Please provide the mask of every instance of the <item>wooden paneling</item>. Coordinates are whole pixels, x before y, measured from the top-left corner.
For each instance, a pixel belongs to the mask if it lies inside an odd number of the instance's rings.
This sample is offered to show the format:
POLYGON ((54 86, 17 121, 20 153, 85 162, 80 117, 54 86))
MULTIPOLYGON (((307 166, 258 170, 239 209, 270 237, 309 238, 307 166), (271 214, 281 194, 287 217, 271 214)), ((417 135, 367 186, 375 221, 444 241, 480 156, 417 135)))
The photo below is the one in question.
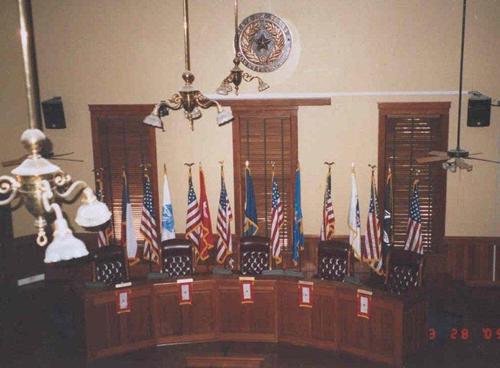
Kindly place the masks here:
POLYGON ((151 309, 152 305, 151 298, 151 288, 143 286, 131 289, 130 299, 131 311, 127 313, 117 314, 116 309, 115 290, 89 293, 88 297, 85 300, 85 325, 87 348, 87 354, 89 358, 96 358, 139 349, 153 345, 154 340, 152 316, 151 309))
POLYGON ((452 278, 456 280, 473 281, 493 281, 493 254, 495 244, 497 249, 496 260, 496 271, 495 280, 500 280, 500 237, 447 237, 446 241, 448 252, 447 258, 448 268, 448 272, 452 278))
POLYGON ((279 338, 288 341, 305 341, 311 339, 312 325, 312 318, 311 320, 312 309, 310 308, 299 307, 298 292, 298 288, 297 283, 283 283, 280 285, 279 296, 279 338))
POLYGON ((218 287, 218 312, 219 338, 223 340, 246 341, 277 341, 277 335, 276 328, 277 324, 276 297, 276 282, 269 280, 257 280, 254 286, 254 304, 242 304, 241 301, 239 280, 220 280, 218 287))
POLYGON ((179 296, 178 285, 174 283, 158 284, 154 285, 154 310, 155 336, 159 344, 168 344, 181 342, 185 340, 194 341, 207 341, 215 339, 215 326, 216 294, 214 290, 215 284, 210 281, 201 281, 194 284, 192 292, 192 305, 179 305, 179 296))
POLYGON ((219 276, 193 282, 193 305, 178 306, 178 285, 174 282, 138 285, 132 288, 132 312, 119 315, 115 311, 114 290, 85 292, 88 357, 94 358, 156 345, 209 341, 286 342, 294 344, 348 352, 368 359, 400 366, 407 355, 414 353, 425 344, 427 337, 427 297, 425 291, 418 291, 406 297, 397 297, 375 290, 372 299, 372 312, 370 320, 356 316, 356 286, 342 283, 314 280, 313 308, 302 308, 298 306, 298 279, 256 279, 254 287, 254 304, 241 304, 239 280, 233 277, 224 278, 219 276))

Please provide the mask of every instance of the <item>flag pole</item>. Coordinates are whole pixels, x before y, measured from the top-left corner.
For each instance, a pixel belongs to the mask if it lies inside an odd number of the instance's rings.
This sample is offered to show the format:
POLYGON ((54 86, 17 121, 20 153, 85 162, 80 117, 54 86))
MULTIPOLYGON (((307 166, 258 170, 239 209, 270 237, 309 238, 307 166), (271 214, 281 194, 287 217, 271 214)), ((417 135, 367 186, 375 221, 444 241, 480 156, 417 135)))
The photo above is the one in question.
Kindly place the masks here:
MULTIPOLYGON (((271 240, 269 243, 270 250, 269 248, 270 253, 269 262, 269 269, 272 270, 273 260, 273 254, 272 249, 273 251, 272 242, 271 240)), ((272 183, 274 183, 275 165, 275 161, 271 161, 272 169, 272 183)))
MULTIPOLYGON (((148 170, 151 165, 152 164, 142 164, 142 162, 139 166, 143 169, 143 180, 149 180, 149 177, 148 170)), ((148 267, 150 274, 152 271, 152 257, 150 254, 148 261, 148 267)), ((143 258, 144 256, 144 249, 143 251, 143 258)), ((145 243, 142 245, 145 246, 145 243)), ((151 243, 151 247, 152 248, 152 244, 151 243)), ((151 248, 151 252, 152 252, 152 250, 151 248)))

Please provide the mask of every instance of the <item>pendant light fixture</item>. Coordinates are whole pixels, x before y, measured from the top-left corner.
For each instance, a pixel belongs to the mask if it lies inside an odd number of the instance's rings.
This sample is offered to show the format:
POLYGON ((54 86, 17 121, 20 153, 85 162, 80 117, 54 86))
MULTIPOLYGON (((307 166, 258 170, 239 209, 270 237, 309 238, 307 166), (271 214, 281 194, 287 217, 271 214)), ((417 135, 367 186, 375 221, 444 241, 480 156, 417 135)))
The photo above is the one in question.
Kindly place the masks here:
POLYGON ((233 120, 232 113, 223 109, 217 101, 210 99, 192 85, 195 79, 194 75, 191 71, 190 62, 189 23, 188 0, 183 0, 184 10, 184 39, 185 61, 185 70, 181 77, 185 83, 178 92, 168 99, 156 104, 151 114, 144 119, 143 123, 152 126, 163 129, 163 123, 161 118, 168 115, 168 110, 178 110, 183 108, 185 117, 189 122, 192 131, 194 128, 193 121, 200 118, 202 115, 200 108, 205 109, 215 106, 218 112, 217 119, 218 126, 228 123, 233 120))
MULTIPOLYGON (((263 81, 259 76, 253 76, 248 73, 243 71, 239 66, 241 62, 240 56, 237 51, 233 61, 234 65, 229 74, 221 83, 216 92, 221 95, 228 95, 232 91, 234 85, 234 91, 237 96, 239 92, 239 87, 242 81, 250 82, 255 79, 258 81, 258 91, 261 92, 269 88, 269 85, 263 81)), ((238 0, 234 0, 234 5, 235 33, 235 42, 239 42, 238 19, 238 0)))
POLYGON ((42 130, 39 93, 37 75, 30 0, 18 0, 20 19, 20 30, 29 120, 29 128, 22 133, 21 140, 28 152, 27 158, 11 172, 15 177, 5 175, 0 177, 0 196, 5 199, 0 200, 0 205, 8 205, 16 198, 20 197, 25 207, 35 218, 35 226, 38 232, 36 241, 38 245, 44 246, 49 242, 44 229, 55 215, 54 228, 54 239, 46 249, 45 262, 47 263, 76 258, 89 255, 84 243, 73 236, 64 217, 60 205, 55 201, 69 201, 73 199, 83 191, 84 197, 82 205, 79 209, 76 221, 81 227, 94 227, 106 223, 111 217, 111 213, 105 204, 98 201, 90 187, 84 181, 74 181, 57 166, 41 156, 42 147, 47 139, 42 130))

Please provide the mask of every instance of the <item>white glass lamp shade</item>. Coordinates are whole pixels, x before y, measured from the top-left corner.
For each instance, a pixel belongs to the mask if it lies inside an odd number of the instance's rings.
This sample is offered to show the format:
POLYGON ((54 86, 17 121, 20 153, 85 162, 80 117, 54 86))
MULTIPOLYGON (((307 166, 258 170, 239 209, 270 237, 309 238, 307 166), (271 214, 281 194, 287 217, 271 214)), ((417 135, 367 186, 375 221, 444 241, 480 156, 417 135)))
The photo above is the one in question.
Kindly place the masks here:
POLYGON ((217 124, 220 126, 224 125, 232 121, 234 118, 231 111, 226 110, 222 110, 218 113, 217 118, 217 124))
POLYGON ((109 221, 111 217, 111 213, 105 204, 99 201, 94 194, 90 188, 86 188, 84 192, 86 199, 82 201, 82 203, 77 212, 77 217, 76 215, 75 221, 79 226, 88 228, 93 227, 99 226, 109 221))
POLYGON ((223 81, 220 86, 216 89, 216 93, 220 95, 228 95, 228 93, 232 91, 232 87, 228 84, 223 81))
POLYGON ((46 249, 44 263, 50 263, 68 260, 85 256, 89 254, 84 243, 80 240, 74 237, 65 219, 61 217, 56 219, 54 223, 55 227, 54 236, 53 240, 46 249))
POLYGON ((144 124, 152 126, 156 128, 160 128, 163 129, 163 123, 160 117, 156 115, 152 114, 151 114, 147 116, 146 117, 143 121, 144 124))

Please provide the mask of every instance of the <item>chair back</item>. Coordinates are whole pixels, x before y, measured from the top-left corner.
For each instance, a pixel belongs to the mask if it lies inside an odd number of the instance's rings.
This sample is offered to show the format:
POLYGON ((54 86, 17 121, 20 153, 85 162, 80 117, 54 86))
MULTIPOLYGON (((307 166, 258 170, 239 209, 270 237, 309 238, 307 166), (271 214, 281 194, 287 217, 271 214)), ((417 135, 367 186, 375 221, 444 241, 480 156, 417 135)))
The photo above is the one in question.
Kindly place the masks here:
POLYGON ((193 247, 191 242, 186 239, 169 239, 161 243, 161 271, 170 278, 176 278, 184 276, 189 276, 193 275, 193 247))
POLYGON ((423 255, 400 248, 396 248, 392 247, 388 252, 386 260, 386 272, 385 285, 387 290, 391 293, 399 295, 411 290, 422 286, 423 270, 423 255))
POLYGON ((352 276, 354 267, 353 263, 354 261, 352 248, 348 243, 335 240, 330 240, 326 241, 320 241, 318 245, 318 277, 326 280, 343 281, 346 276, 352 276))
POLYGON ((91 254, 92 260, 92 281, 105 283, 107 285, 112 285, 128 281, 129 279, 129 275, 128 264, 125 253, 125 248, 121 246, 110 245, 94 249, 91 254))
POLYGON ((257 275, 262 274, 263 271, 269 269, 270 245, 270 241, 268 237, 254 236, 240 238, 240 271, 242 275, 257 275))

